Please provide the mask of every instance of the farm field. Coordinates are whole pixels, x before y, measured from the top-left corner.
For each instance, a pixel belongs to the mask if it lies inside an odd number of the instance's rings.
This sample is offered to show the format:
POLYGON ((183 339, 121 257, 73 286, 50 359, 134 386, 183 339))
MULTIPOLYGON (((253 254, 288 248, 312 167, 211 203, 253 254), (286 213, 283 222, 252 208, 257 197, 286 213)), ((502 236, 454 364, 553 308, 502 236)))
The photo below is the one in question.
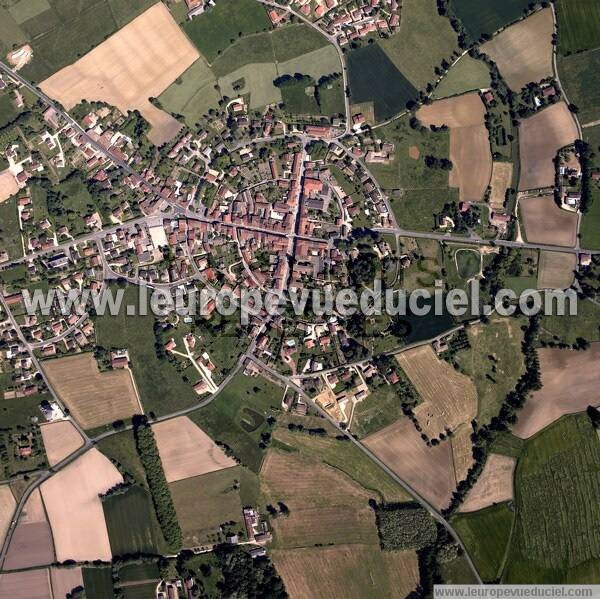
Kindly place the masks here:
POLYGON ((76 355, 43 362, 43 369, 56 392, 83 428, 90 429, 121 419, 125 419, 141 412, 130 375, 126 370, 105 372, 100 372, 94 357, 90 352, 76 355))
POLYGON ((557 206, 552 195, 523 198, 519 202, 519 211, 524 227, 524 233, 528 242, 552 245, 573 247, 576 243, 577 223, 577 215, 573 212, 562 209, 557 206))
POLYGON ((580 0, 574 3, 567 0, 558 0, 556 7, 558 20, 559 40, 558 51, 563 55, 574 53, 584 50, 600 47, 600 6, 593 0, 580 0))
POLYGON ((123 482, 123 478, 116 468, 97 449, 92 448, 42 484, 40 489, 52 531, 55 547, 57 561, 72 559, 79 561, 102 559, 110 560, 112 556, 100 495, 117 484, 123 482))
POLYGON ((542 348, 538 350, 543 388, 534 392, 520 412, 518 422, 513 428, 513 433, 522 438, 528 438, 543 429, 563 415, 585 410, 588 405, 599 405, 597 390, 600 380, 599 371, 594 367, 600 358, 600 343, 593 343, 588 350, 580 352, 568 349, 542 348))
POLYGON ((559 56, 557 62, 557 66, 561 81, 570 102, 574 103, 578 109, 577 117, 582 125, 600 120, 600 48, 565 57, 559 56))
POLYGON ((488 89, 491 83, 489 70, 485 62, 481 60, 475 59, 466 54, 459 59, 457 63, 453 65, 437 86, 432 95, 432 99, 440 99, 456 95, 475 90, 488 89))
POLYGON ((46 599, 52 596, 49 572, 47 569, 40 569, 21 572, 6 573, 0 574, 0 596, 15 599, 46 599))
POLYGON ((565 316, 551 315, 546 315, 541 318, 541 336, 547 340, 555 336, 562 341, 569 344, 574 344, 578 337, 586 338, 590 342, 600 341, 600 327, 599 323, 600 313, 600 307, 589 301, 580 301, 577 305, 577 316, 563 315, 565 316))
POLYGON ((468 493, 465 500, 460 507, 460 512, 474 512, 490 506, 496 504, 513 499, 513 476, 516 463, 516 459, 511 457, 498 454, 491 453, 488 457, 484 468, 474 486, 468 493))
POLYGON ((541 251, 540 256, 537 287, 540 289, 552 288, 550 289, 563 289, 567 288, 572 284, 576 267, 576 255, 568 253, 541 251))
POLYGON ((574 142, 578 135, 574 120, 565 103, 560 101, 521 121, 519 131, 519 140, 521 163, 519 190, 527 190, 552 186, 554 182, 554 165, 553 161, 559 149, 574 142))
POLYGON ((19 26, 10 13, 8 9, 3 6, 0 6, 0 50, 4 56, 5 54, 15 46, 20 45, 26 42, 28 38, 24 31, 19 26))
POLYGON ((273 81, 277 78, 277 69, 275 63, 259 63, 255 64, 248 64, 224 76, 219 78, 219 85, 224 96, 231 97, 236 97, 242 94, 249 94, 250 98, 249 105, 252 109, 267 105, 281 102, 282 97, 280 90, 273 85, 273 81), (238 91, 233 89, 234 82, 244 80, 244 86, 238 91))
POLYGON ((415 588, 419 581, 417 558, 415 552, 387 552, 375 550, 372 546, 354 545, 339 545, 334 547, 279 549, 272 551, 272 558, 276 568, 282 578, 291 597, 300 597, 358 599, 372 593, 378 596, 403 598, 409 595, 415 588))
POLYGON ((466 546, 482 578, 486 582, 496 581, 499 576, 510 535, 513 517, 513 513, 506 503, 502 503, 470 514, 460 514, 452 519, 452 523, 466 546))
POLYGON ((576 579, 582 582, 594 580, 600 551, 600 506, 595 499, 600 492, 600 440, 586 413, 564 417, 526 443, 517 466, 515 478, 516 518, 504 580, 510 583, 534 582, 539 583, 558 583, 569 580, 570 576, 578 572, 576 579))
POLYGON ((46 424, 40 427, 46 453, 50 466, 54 466, 83 445, 83 439, 73 424, 70 421, 66 420, 46 424))
POLYGON ((513 164, 509 162, 493 162, 491 180, 490 185, 491 189, 490 193, 489 202, 491 211, 497 211, 503 209, 507 189, 511 186, 513 170, 513 164))
POLYGON ((18 192, 19 187, 15 178, 9 170, 4 171, 0 172, 0 203, 5 201, 18 192))
POLYGON ((472 467, 474 462, 473 455, 473 446, 471 438, 473 430, 470 423, 465 423, 458 427, 449 441, 452 451, 454 475, 457 483, 466 479, 470 468, 472 467))
POLYGON ((350 428, 354 434, 361 438, 373 433, 391 424, 397 419, 403 415, 399 398, 396 389, 390 385, 384 384, 376 389, 372 390, 368 397, 359 402, 355 407, 350 428))
POLYGON ((112 571, 111 567, 84 567, 82 571, 86 595, 86 599, 104 599, 113 595, 112 571))
POLYGON ((67 597, 72 590, 79 587, 83 588, 82 567, 66 568, 60 568, 52 567, 50 569, 50 573, 53 597, 62 599, 63 597, 67 597))
POLYGON ((546 8, 534 13, 525 19, 507 28, 481 47, 481 52, 488 55, 497 65, 500 73, 513 91, 517 92, 529 82, 538 82, 553 75, 552 52, 553 54, 552 37, 554 30, 552 8, 546 8))
POLYGON ((48 564, 54 560, 54 549, 51 530, 47 518, 39 489, 35 489, 28 498, 19 516, 18 523, 14 531, 3 566, 7 569, 28 568, 48 564))
POLYGON ((179 28, 164 4, 158 3, 71 65, 63 69, 40 84, 41 89, 50 96, 58 100, 69 110, 83 99, 104 101, 119 108, 124 113, 137 108, 152 127, 148 138, 158 146, 172 139, 181 127, 180 123, 167 113, 153 106, 148 99, 159 95, 198 58, 198 53, 179 28))
POLYGON ((142 485, 146 485, 146 475, 138 454, 135 442, 134 434, 132 430, 128 430, 117 434, 106 437, 97 443, 97 448, 110 459, 116 461, 124 471, 133 477, 138 484, 142 485))
POLYGON ((0 542, 4 542, 5 536, 11 522, 16 505, 15 499, 9 485, 5 484, 0 486, 0 542))
POLYGON ((198 546, 215 541, 219 539, 223 540, 219 532, 219 527, 226 522, 235 521, 240 530, 244 530, 240 492, 236 485, 236 481, 240 481, 242 466, 238 466, 216 471, 171 483, 169 487, 183 534, 183 544, 187 547, 198 546))
POLYGON ((156 585, 157 583, 153 581, 149 583, 144 583, 129 585, 123 587, 123 599, 145 599, 148 597, 152 597, 156 590, 156 585))
POLYGON ((3 224, 0 234, 0 243, 1 241, 11 259, 19 258, 23 256, 23 244, 19 227, 17 208, 17 198, 13 197, 0 203, 0 220, 3 224))
POLYGON ((186 416, 182 416, 152 425, 166 478, 168 483, 235 466, 236 462, 230 457, 226 456, 207 434, 197 426, 186 416))
POLYGON ((431 438, 436 438, 447 430, 454 430, 464 423, 469 423, 477 414, 477 394, 475 386, 469 378, 457 372, 446 361, 439 359, 430 345, 424 345, 395 355, 397 360, 423 401, 414 410, 414 414, 425 433, 431 438))
POLYGON ((583 215, 580 227, 581 241, 581 246, 590 249, 600 249, 600 189, 592 189, 592 204, 589 210, 583 215))

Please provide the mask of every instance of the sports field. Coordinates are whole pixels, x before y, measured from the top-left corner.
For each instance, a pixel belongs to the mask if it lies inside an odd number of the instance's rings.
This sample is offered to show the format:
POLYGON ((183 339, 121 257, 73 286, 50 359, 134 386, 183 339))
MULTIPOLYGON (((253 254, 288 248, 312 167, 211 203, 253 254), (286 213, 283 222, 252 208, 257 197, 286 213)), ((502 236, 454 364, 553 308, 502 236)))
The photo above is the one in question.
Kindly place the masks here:
POLYGON ((522 198, 519 203, 519 210, 521 221, 524 226, 524 234, 528 242, 560 246, 574 246, 576 241, 577 225, 577 214, 560 208, 556 204, 552 195, 522 198))
POLYGON ((541 251, 540 256, 537 287, 540 289, 563 289, 567 288, 572 284, 576 267, 576 255, 568 253, 541 251))
POLYGON ((583 50, 592 49, 600 47, 600 4, 594 0, 578 0, 574 2, 570 0, 557 0, 556 7, 558 20, 559 40, 559 50, 561 54, 565 55, 583 50))
POLYGON ((490 78, 489 69, 484 61, 475 59, 466 54, 459 59, 450 69, 445 75, 436 88, 432 96, 433 99, 440 99, 460 94, 471 91, 490 88, 490 78))

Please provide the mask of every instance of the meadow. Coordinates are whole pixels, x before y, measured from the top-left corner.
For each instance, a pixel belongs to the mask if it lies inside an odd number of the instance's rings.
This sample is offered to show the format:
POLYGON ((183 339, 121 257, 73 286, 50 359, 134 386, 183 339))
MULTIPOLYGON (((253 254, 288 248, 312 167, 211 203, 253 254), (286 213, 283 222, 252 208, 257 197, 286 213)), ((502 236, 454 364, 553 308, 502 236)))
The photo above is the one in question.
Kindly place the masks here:
POLYGON ((581 246, 587 249, 591 249, 600 250, 600 189, 592 189, 592 204, 588 211, 583 215, 580 227, 581 242, 581 246))
POLYGON ((600 5, 594 0, 579 0, 575 2, 567 0, 558 0, 556 6, 558 21, 559 43, 559 52, 564 55, 584 50, 600 47, 600 5))
POLYGON ((13 99, 9 93, 2 93, 0 96, 0 128, 4 127, 9 124, 12 123, 19 113, 15 107, 13 99))
POLYGON ((547 341, 560 341, 570 344, 574 344, 579 337, 584 338, 590 342, 596 341, 600 341, 600 307, 596 304, 587 300, 582 300, 577 302, 577 315, 566 315, 562 316, 554 315, 544 315, 541 320, 541 329, 540 338, 547 341))
POLYGON ((85 595, 87 599, 104 599, 113 596, 112 569, 110 566, 105 566, 101 567, 83 567, 82 572, 85 590, 85 595))
POLYGON ((14 196, 0 204, 0 241, 11 259, 20 258, 23 254, 23 247, 19 223, 17 208, 17 198, 14 196))
POLYGON ((372 389, 368 397, 364 399, 355 406, 351 427, 352 432, 360 438, 364 437, 381 429, 391 424, 397 419, 403 415, 401 404, 401 398, 394 386, 384 384, 375 389, 372 389))
POLYGON ((399 226, 410 230, 421 231, 432 231, 438 228, 436 218, 442 211, 446 203, 458 202, 458 190, 446 188, 432 189, 407 189, 401 198, 391 198, 391 205, 399 226))
POLYGON ((570 101, 578 107, 577 117, 583 125, 600 119, 600 48, 592 50, 564 57, 559 56, 557 66, 561 78, 561 82, 570 101))
POLYGON ((471 57, 468 54, 461 57, 450 69, 439 83, 433 93, 432 98, 439 99, 464 93, 469 91, 489 88, 491 83, 489 70, 485 62, 471 57))

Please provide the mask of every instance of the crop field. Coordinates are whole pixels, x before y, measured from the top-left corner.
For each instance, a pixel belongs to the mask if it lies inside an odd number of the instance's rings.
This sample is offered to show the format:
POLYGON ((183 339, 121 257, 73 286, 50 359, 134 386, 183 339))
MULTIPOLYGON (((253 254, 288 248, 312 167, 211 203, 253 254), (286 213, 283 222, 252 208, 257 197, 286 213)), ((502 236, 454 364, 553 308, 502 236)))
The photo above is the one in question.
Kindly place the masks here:
POLYGON ((540 257, 537 288, 542 289, 563 289, 567 288, 572 284, 576 267, 576 255, 568 253, 541 251, 540 257))
POLYGON ((578 135, 574 120, 565 103, 561 101, 521 121, 519 132, 519 140, 521 163, 519 190, 527 190, 552 186, 554 182, 554 165, 553 161, 559 149, 574 142, 578 135))
POLYGON ((481 47, 481 51, 486 54, 496 63, 501 74, 511 89, 517 92, 529 82, 538 82, 545 78, 553 76, 552 52, 553 54, 552 37, 554 29, 552 12, 551 8, 546 8, 507 28, 481 47))
POLYGON ((203 14, 185 23, 184 29, 189 37, 209 63, 213 62, 217 56, 235 41, 238 37, 271 29, 271 23, 267 16, 264 6, 251 0, 226 0, 218 3, 203 14))
POLYGON ((226 522, 235 521, 243 531, 242 507, 239 488, 235 483, 240 481, 242 467, 238 466, 171 483, 169 487, 183 535, 183 542, 185 547, 198 546, 213 541, 217 538, 220 525, 226 522))
POLYGON ((593 202, 589 210, 583 215, 580 228, 581 240, 581 246, 586 248, 600 250, 600 189, 592 189, 592 200, 593 202))
POLYGON ((563 86, 570 102, 574 103, 578 109, 577 117, 583 125, 590 122, 594 122, 600 119, 600 48, 565 57, 559 57, 557 66, 563 86))
POLYGON ((506 191, 511 186, 513 170, 513 165, 509 162, 493 162, 492 172, 490 185, 491 189, 489 200, 490 210, 495 211, 501 210, 504 206, 504 202, 506 197, 506 191))
POLYGON ((49 465, 53 466, 61 461, 77 449, 83 445, 83 439, 73 424, 70 421, 66 420, 46 424, 40 427, 40 428, 49 465))
POLYGON ((109 561, 112 556, 100 495, 124 480, 118 470, 97 449, 92 448, 42 484, 41 491, 53 535, 57 561, 72 559, 80 561, 100 559, 109 561))
POLYGON ((170 115, 151 104, 149 98, 158 96, 198 58, 198 53, 177 25, 164 3, 157 3, 141 15, 77 61, 42 82, 40 86, 45 93, 61 102, 69 110, 83 99, 104 101, 119 108, 124 114, 129 110, 138 109, 152 127, 149 137, 157 146, 171 139, 181 129, 181 124, 170 115))
POLYGON ((62 568, 52 567, 50 570, 51 581, 53 597, 57 598, 68 597, 72 590, 79 587, 83 587, 82 567, 62 568))
POLYGON ((7 573, 0 574, 0 596, 15 599, 44 599, 52 596, 49 572, 47 569, 40 569, 21 572, 7 573))
POLYGON ((469 423, 477 414, 477 394, 475 386, 469 378, 457 372, 448 362, 439 359, 430 345, 424 345, 395 355, 397 360, 423 401, 415 408, 414 413, 424 432, 431 438, 436 438, 447 429, 454 430, 464 423, 469 423))
POLYGON ((112 570, 110 566, 108 567, 86 567, 82 569, 85 591, 87 599, 105 599, 113 595, 112 570))
POLYGON ((3 55, 13 48, 26 42, 28 38, 24 31, 19 26, 10 13, 8 9, 3 6, 0 6, 0 49, 3 55))
POLYGON ((528 438, 552 423, 563 415, 585 410, 588 405, 599 405, 597 390, 600 383, 600 374, 595 366, 600 358, 600 343, 593 343, 588 350, 580 352, 568 349, 540 348, 538 352, 543 388, 532 394, 519 414, 518 422, 513 428, 513 433, 522 438, 528 438))
POLYGON ((393 386, 385 384, 371 391, 368 397, 356 404, 353 414, 352 422, 350 427, 353 433, 361 438, 373 433, 391 424, 403 414, 397 391, 393 386))
POLYGON ((565 417, 527 442, 517 465, 515 480, 516 526, 512 539, 505 578, 508 583, 532 582, 541 583, 558 583, 567 581, 570 571, 578 567, 583 575, 579 580, 594 579, 587 563, 600 558, 600 504, 597 500, 600 490, 600 443, 597 433, 586 414, 579 414, 565 417))
POLYGON ((146 475, 137 450, 133 430, 128 430, 104 438, 97 443, 97 448, 111 460, 116 460, 122 469, 134 478, 136 482, 142 486, 146 484, 146 475))
POLYGON ((181 416, 176 418, 157 423, 152 425, 166 478, 169 483, 179 480, 200 475, 237 465, 233 459, 225 455, 206 433, 197 426, 186 416, 181 416))
POLYGON ((123 599, 144 599, 154 596, 156 590, 156 586, 158 581, 154 582, 144 583, 123 586, 123 599))
POLYGON ((432 96, 433 99, 440 99, 465 93, 471 91, 489 88, 491 83, 489 70, 485 62, 481 60, 475 59, 466 54, 459 59, 457 63, 453 65, 437 86, 432 96))
POLYGON ((255 64, 248 64, 232 72, 225 76, 219 78, 219 85, 224 96, 230 97, 236 97, 242 94, 250 94, 249 104, 252 109, 261 107, 270 104, 281 102, 282 97, 279 89, 273 85, 273 81, 277 78, 277 69, 275 63, 259 63, 255 64), (241 79, 245 82, 244 86, 239 91, 233 90, 233 84, 241 79))
POLYGON ((555 203, 553 195, 522 198, 519 203, 519 210, 527 242, 572 247, 576 244, 577 224, 577 214, 560 208, 555 203))
POLYGON ((493 0, 452 0, 452 7, 456 15, 462 22, 468 33, 474 41, 478 40, 482 34, 490 35, 505 26, 523 16, 524 11, 528 8, 529 0, 504 0, 500 2, 493 0))
POLYGON ((4 542, 4 538, 11 522, 14 511, 16 506, 16 502, 12 492, 8 484, 0 485, 0 542, 4 542))
POLYGON ((333 547, 306 548, 278 550, 272 551, 272 559, 285 584, 287 592, 293 597, 356 599, 372 594, 379 597, 406 597, 415 589, 419 581, 417 557, 414 551, 388 552, 376 550, 372 546, 354 545, 340 545, 333 547))
POLYGON ((475 484, 468 494, 460 509, 461 512, 474 512, 498 503, 506 501, 512 500, 513 496, 513 476, 516 463, 516 459, 511 457, 493 453, 488 456, 484 468, 475 484))
POLYGON ((379 45, 375 43, 349 52, 347 56, 351 97, 352 103, 373 102, 376 122, 382 121, 402 111, 409 100, 413 100, 417 94, 417 90, 410 82, 398 69, 379 45))
POLYGON ((454 476, 457 483, 466 479, 469 470, 473 465, 474 461, 473 456, 473 444, 471 438, 473 430, 470 423, 465 423, 458 427, 449 441, 453 459, 453 464, 454 476))
POLYGON ((561 54, 565 55, 585 50, 600 47, 600 5, 594 0, 581 0, 574 2, 567 0, 558 0, 556 7, 558 20, 559 42, 559 50, 561 54))
POLYGON ((89 352, 43 362, 43 369, 53 387, 83 428, 89 429, 113 422, 119 419, 125 419, 141 411, 129 372, 125 370, 106 372, 100 372, 95 359, 89 352))
POLYGON ((497 580, 500 574, 510 535, 513 517, 513 513, 506 503, 502 503, 477 512, 466 514, 461 514, 452 519, 452 523, 466 546, 484 582, 491 582, 497 580))

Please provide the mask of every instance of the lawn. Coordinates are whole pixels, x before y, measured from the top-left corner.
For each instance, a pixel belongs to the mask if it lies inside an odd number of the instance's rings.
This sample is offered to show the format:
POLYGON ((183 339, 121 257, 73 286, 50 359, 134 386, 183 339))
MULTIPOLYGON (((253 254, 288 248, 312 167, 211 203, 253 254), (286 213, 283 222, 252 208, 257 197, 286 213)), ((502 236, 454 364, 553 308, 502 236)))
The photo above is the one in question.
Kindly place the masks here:
POLYGON ((569 571, 600 557, 600 503, 596 500, 600 493, 600 440, 587 415, 584 413, 563 417, 526 442, 515 471, 515 490, 516 520, 504 580, 509 583, 550 583, 575 582, 569 571))
POLYGON ((242 36, 267 30, 271 28, 271 23, 267 16, 266 11, 263 5, 252 0, 222 0, 203 14, 189 21, 184 25, 184 29, 191 40, 210 63, 238 38, 242 36))
POLYGON ((9 11, 10 13, 18 24, 22 24, 29 19, 37 16, 47 10, 51 9, 48 0, 19 0, 17 3, 10 6, 9 11))
POLYGON ((83 567, 82 572, 86 599, 105 599, 113 596, 112 568, 109 566, 107 567, 83 567))
POLYGON ((458 201, 458 189, 442 188, 438 189, 407 189, 401 198, 391 198, 391 206, 399 226, 408 230, 421 231, 432 231, 438 229, 436 220, 436 216, 441 213, 445 204, 458 201))
POLYGON ((425 88, 427 83, 434 82, 438 77, 433 70, 444 60, 451 64, 453 52, 458 49, 457 36, 452 28, 448 19, 439 15, 435 0, 403 0, 400 27, 398 32, 381 42, 381 47, 394 64, 415 88, 420 90, 425 88))
POLYGON ((600 4, 595 0, 558 0, 556 6, 558 21, 559 43, 559 52, 564 55, 584 50, 600 47, 600 4))
POLYGON ((6 201, 0 204, 0 242, 11 259, 20 258, 23 254, 23 248, 17 210, 17 198, 13 197, 6 201))
POLYGON ((583 125, 600 119, 600 48, 565 57, 559 57, 558 66, 561 82, 570 101, 578 107, 577 117, 583 125))
POLYGON ((439 99, 461 94, 469 91, 489 88, 491 83, 489 69, 483 60, 474 59, 467 54, 460 58, 458 62, 454 64, 435 89, 432 98, 439 99))
POLYGON ((510 535, 513 518, 513 513, 506 502, 476 512, 458 515, 452 519, 452 523, 465 545, 474 562, 484 582, 493 582, 499 578, 510 535))
POLYGON ((413 85, 398 69, 382 49, 379 44, 375 43, 350 51, 347 56, 351 97, 352 103, 373 102, 376 122, 382 121, 404 110, 407 102, 414 99, 418 92, 413 85))
POLYGON ((368 397, 357 404, 354 410, 351 428, 352 431, 357 437, 362 438, 383 428, 391 424, 403 415, 399 396, 396 391, 395 387, 383 383, 382 387, 372 390, 368 397))

